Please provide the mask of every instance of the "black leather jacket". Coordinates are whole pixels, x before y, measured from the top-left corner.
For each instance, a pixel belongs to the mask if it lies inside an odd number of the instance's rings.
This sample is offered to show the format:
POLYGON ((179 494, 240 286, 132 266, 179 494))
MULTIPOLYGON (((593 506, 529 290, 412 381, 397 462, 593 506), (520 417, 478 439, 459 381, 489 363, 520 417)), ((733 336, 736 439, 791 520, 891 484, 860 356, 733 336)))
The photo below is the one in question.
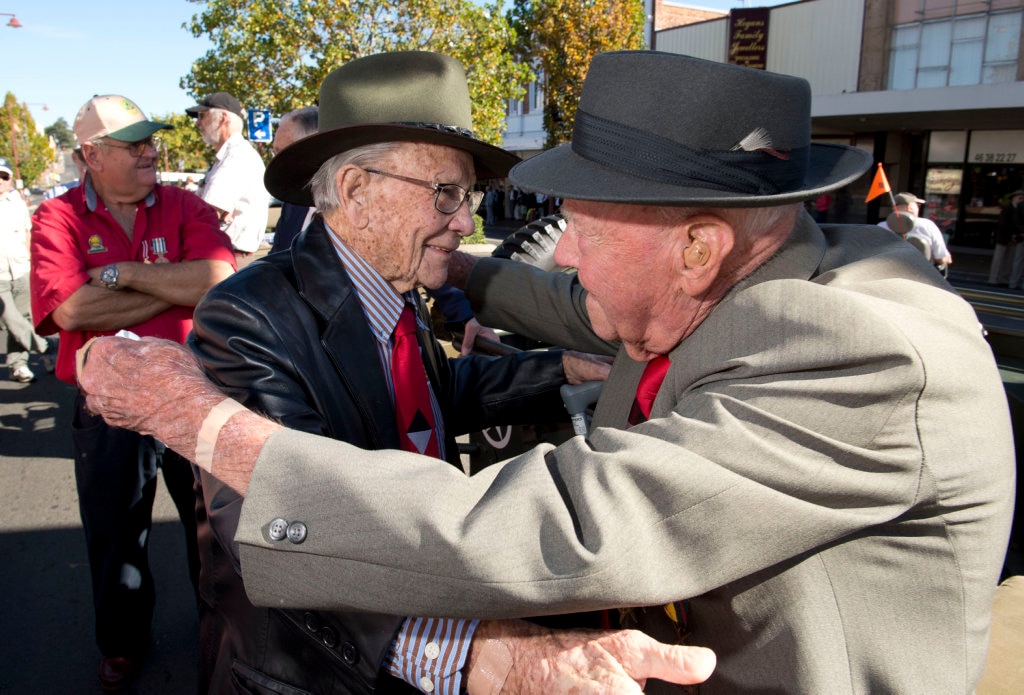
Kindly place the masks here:
MULTIPOLYGON (((349 280, 319 218, 296 239, 290 251, 267 256, 211 289, 196 309, 190 345, 214 380, 236 399, 292 428, 340 439, 368 449, 399 448, 391 401, 374 342, 349 280)), ((219 693, 334 693, 417 692, 380 671, 388 649, 402 623, 403 616, 268 609, 251 605, 245 595, 234 536, 242 499, 205 472, 197 485, 201 571, 200 691, 219 693)), ((456 466, 460 462, 455 436, 501 422, 511 424, 567 420, 557 389, 564 381, 560 353, 525 353, 501 358, 479 357, 449 359, 429 332, 421 331, 425 366, 444 413, 447 457, 456 466)), ((325 505, 330 503, 330 490, 322 490, 325 505)))

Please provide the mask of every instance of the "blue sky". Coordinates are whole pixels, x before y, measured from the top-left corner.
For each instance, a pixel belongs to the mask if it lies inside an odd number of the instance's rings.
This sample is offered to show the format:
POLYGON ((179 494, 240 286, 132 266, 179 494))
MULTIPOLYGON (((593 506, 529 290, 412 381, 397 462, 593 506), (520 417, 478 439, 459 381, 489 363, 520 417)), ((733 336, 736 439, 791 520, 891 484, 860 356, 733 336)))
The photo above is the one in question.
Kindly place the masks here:
MULTIPOLYGON (((19 102, 26 102, 40 128, 62 117, 71 125, 79 107, 95 94, 118 93, 133 99, 148 114, 178 113, 196 102, 177 86, 182 76, 188 73, 193 62, 212 47, 206 39, 195 39, 180 26, 202 10, 203 5, 181 0, 106 0, 97 3, 78 0, 0 0, 0 12, 13 13, 24 26, 16 29, 5 26, 10 17, 0 15, 0 48, 7 57, 0 90, 13 92, 19 102)), ((701 0, 686 4, 721 10, 745 6, 744 0, 701 0)), ((768 6, 782 4, 780 0, 756 2, 748 0, 746 6, 768 6)))

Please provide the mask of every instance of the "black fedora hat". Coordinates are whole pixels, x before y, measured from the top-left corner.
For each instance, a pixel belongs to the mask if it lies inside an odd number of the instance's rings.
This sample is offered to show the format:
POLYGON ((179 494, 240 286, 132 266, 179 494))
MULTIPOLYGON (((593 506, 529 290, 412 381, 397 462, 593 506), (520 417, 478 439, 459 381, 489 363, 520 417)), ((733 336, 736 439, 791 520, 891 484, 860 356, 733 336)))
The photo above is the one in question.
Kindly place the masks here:
POLYGON ((872 155, 855 147, 810 142, 810 87, 800 78, 713 62, 682 55, 648 51, 623 51, 598 54, 592 61, 582 91, 571 143, 546 151, 514 167, 509 176, 515 184, 556 197, 624 203, 732 207, 770 206, 809 199, 857 179, 872 165, 872 155))
POLYGON ((481 179, 503 177, 519 158, 511 153, 477 139, 472 132, 471 105, 465 73, 461 64, 449 56, 424 50, 376 54, 352 61, 328 73, 320 88, 318 131, 284 149, 272 159, 265 173, 265 184, 268 191, 280 200, 305 205, 313 204, 307 184, 322 164, 335 155, 360 146, 381 142, 403 141, 435 143, 466 151, 474 157, 477 177, 481 179))

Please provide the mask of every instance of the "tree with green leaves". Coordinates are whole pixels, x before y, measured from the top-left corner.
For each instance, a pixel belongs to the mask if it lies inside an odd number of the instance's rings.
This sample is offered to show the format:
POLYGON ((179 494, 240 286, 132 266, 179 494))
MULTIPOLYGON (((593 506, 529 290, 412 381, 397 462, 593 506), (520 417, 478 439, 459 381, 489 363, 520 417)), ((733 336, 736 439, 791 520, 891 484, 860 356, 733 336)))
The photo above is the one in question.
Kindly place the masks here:
POLYGON ((583 82, 591 60, 596 53, 616 50, 639 49, 645 47, 643 30, 645 21, 643 0, 516 0, 507 17, 518 38, 516 53, 519 60, 541 68, 544 79, 544 124, 547 135, 546 147, 550 148, 569 141, 583 82))
POLYGON ((180 86, 198 99, 214 91, 231 91, 248 108, 269 108, 276 118, 298 107, 316 103, 320 84, 329 71, 351 60, 374 53, 404 50, 430 50, 445 53, 461 61, 466 70, 473 102, 475 134, 484 141, 499 145, 505 125, 505 99, 519 98, 530 71, 514 62, 511 50, 515 37, 498 4, 481 6, 469 0, 350 0, 346 2, 323 2, 316 0, 189 0, 204 7, 185 27, 196 37, 207 36, 215 47, 195 62, 191 73, 183 78, 180 86))
POLYGON ((44 128, 44 134, 53 139, 59 148, 66 149, 72 149, 75 143, 73 133, 71 129, 64 118, 61 117, 52 124, 44 128))
POLYGON ((19 103, 11 91, 5 94, 4 110, 0 115, 0 155, 11 163, 26 186, 34 185, 53 162, 55 154, 47 136, 37 130, 35 122, 28 108, 23 103, 19 103))

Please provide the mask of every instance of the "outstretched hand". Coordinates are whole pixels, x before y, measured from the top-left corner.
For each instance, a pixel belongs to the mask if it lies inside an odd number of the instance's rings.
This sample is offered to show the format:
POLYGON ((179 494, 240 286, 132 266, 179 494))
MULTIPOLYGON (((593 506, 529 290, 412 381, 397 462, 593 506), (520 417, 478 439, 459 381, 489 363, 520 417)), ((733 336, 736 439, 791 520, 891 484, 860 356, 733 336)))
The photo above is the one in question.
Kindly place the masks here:
POLYGON ((468 686, 470 695, 545 693, 564 693, 606 695, 641 694, 649 677, 683 685, 701 683, 710 676, 716 665, 715 653, 706 648, 663 644, 637 630, 554 630, 523 621, 482 621, 475 632, 468 660, 468 686), (481 677, 486 670, 493 675, 481 677))
POLYGON ((188 349, 174 342, 155 338, 131 339, 115 337, 102 337, 89 342, 78 353, 78 380, 89 410, 102 416, 108 424, 157 437, 180 454, 191 459, 194 455, 197 435, 204 417, 225 396, 206 379, 196 359, 188 349))
POLYGON ((473 354, 477 337, 496 343, 501 343, 500 336, 491 328, 481 325, 474 316, 466 322, 463 331, 463 337, 461 342, 460 355, 465 356, 473 354))
POLYGON ((575 385, 590 381, 605 381, 610 373, 613 357, 569 350, 565 350, 563 354, 563 369, 568 383, 575 385))

